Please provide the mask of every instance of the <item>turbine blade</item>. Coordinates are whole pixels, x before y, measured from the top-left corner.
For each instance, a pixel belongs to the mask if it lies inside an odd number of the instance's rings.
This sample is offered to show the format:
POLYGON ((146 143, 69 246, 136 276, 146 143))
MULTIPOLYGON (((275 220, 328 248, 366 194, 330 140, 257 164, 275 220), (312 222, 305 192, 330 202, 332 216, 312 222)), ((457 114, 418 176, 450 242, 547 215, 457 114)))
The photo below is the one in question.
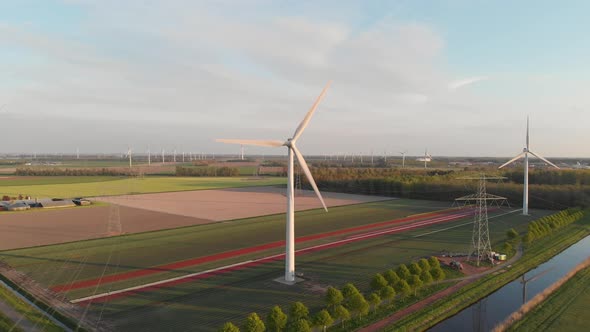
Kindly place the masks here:
POLYGON ((328 211, 328 210, 319 190, 305 161, 302 155, 295 145, 292 145, 291 148, 295 154, 296 157, 308 180, 315 192, 326 212, 328 211))
POLYGON ((320 94, 313 105, 297 128, 294 134, 292 141, 296 141, 301 135, 307 126, 313 115, 327 91, 330 86, 332 82, 333 81, 329 81, 320 94))
POLYGON ((528 151, 529 148, 529 118, 527 115, 527 124, 526 141, 526 145, 528 151))
POLYGON ((230 144, 252 145, 257 146, 278 147, 283 146, 284 142, 276 140, 258 140, 236 139, 216 139, 216 142, 220 142, 230 144))
POLYGON ((509 161, 499 167, 499 169, 504 167, 513 162, 519 159, 525 155, 526 153, 527 152, 523 152, 521 153, 509 161))
POLYGON ((558 169, 560 169, 560 168, 551 162, 549 161, 545 158, 531 151, 528 152, 530 153, 543 161, 552 166, 558 169))

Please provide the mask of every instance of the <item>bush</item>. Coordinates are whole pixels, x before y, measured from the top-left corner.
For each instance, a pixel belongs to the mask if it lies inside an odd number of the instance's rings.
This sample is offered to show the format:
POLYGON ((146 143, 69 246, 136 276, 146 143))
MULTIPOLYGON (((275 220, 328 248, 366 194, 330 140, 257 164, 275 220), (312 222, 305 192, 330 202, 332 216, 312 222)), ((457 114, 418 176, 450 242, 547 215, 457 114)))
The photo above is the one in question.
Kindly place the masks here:
POLYGON ((388 283, 386 279, 381 274, 377 273, 373 278, 371 282, 371 286, 372 290, 376 291, 380 291, 383 288, 388 285, 388 283))
POLYGON ((405 264, 402 264, 398 267, 397 272, 398 276, 402 279, 407 280, 411 277, 412 274, 405 264))
POLYGON ((440 268, 440 263, 437 257, 431 256, 428 260, 430 267, 431 265, 431 270, 436 268, 440 268))
POLYGON ((384 275, 384 276, 387 281, 389 285, 393 285, 399 281, 401 279, 396 272, 391 269, 387 271, 386 271, 384 275))
POLYGON ((220 330, 219 328, 219 332, 240 332, 240 329, 232 323, 231 322, 227 322, 227 324, 226 322, 220 330))
POLYGON ((397 283, 394 285, 394 289, 397 293, 402 295, 402 297, 405 297, 411 294, 412 289, 411 288, 407 281, 402 279, 397 283))
POLYGON ((422 273, 422 268, 418 265, 419 264, 415 262, 411 264, 409 268, 410 272, 414 275, 420 275, 421 271, 422 273))
POLYGON ((430 271, 431 268, 428 260, 424 258, 423 258, 418 261, 418 264, 422 270, 423 271, 430 271))
POLYGON ((446 277, 446 275, 442 268, 439 267, 432 270, 431 271, 431 276, 432 276, 434 280, 439 281, 444 280, 446 277))
POLYGON ((262 321, 256 313, 251 313, 247 318, 243 328, 243 331, 248 332, 263 332, 266 330, 264 322, 262 321))
POLYGON ((428 270, 424 270, 420 275, 420 279, 424 282, 423 283, 427 285, 433 282, 434 281, 433 277, 429 271, 428 270))

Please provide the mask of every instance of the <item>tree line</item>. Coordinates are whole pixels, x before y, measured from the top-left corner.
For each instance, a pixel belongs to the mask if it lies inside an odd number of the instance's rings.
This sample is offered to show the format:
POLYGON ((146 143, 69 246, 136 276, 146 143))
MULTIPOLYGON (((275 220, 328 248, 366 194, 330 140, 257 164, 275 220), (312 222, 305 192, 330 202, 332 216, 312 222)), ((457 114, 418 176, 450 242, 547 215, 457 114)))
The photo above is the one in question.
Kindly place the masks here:
POLYGON ((539 239, 551 234, 553 231, 568 225, 579 220, 584 216, 584 212, 580 209, 567 209, 551 215, 546 216, 529 223, 527 232, 523 238, 523 242, 530 243, 535 239, 539 239))
MULTIPOLYGON (((450 170, 408 170, 367 168, 363 169, 355 168, 313 168, 313 175, 320 190, 339 192, 421 199, 445 201, 452 201, 456 198, 474 193, 476 181, 461 179, 464 177, 478 174, 471 172, 458 172, 450 170)), ((565 170, 563 171, 531 171, 531 176, 537 183, 531 181, 529 195, 529 205, 534 208, 562 209, 575 206, 585 207, 590 206, 590 185, 587 178, 590 172, 565 170)), ((488 182, 487 187, 489 193, 506 197, 513 204, 520 204, 522 200, 522 172, 510 171, 504 174, 508 179, 497 182, 488 182)))
POLYGON ((261 332, 268 331, 279 332, 283 331, 304 332, 310 331, 314 327, 318 327, 324 330, 328 327, 338 323, 344 326, 349 319, 355 318, 359 319, 368 314, 370 310, 377 310, 380 306, 387 305, 392 306, 395 297, 404 298, 416 293, 422 288, 436 281, 444 280, 446 276, 436 257, 421 259, 408 265, 402 264, 395 270, 390 269, 382 273, 375 274, 370 282, 372 292, 366 298, 353 283, 347 283, 340 289, 331 286, 327 288, 324 300, 326 306, 312 316, 306 306, 301 302, 296 302, 291 305, 288 315, 277 305, 272 308, 263 321, 257 313, 252 313, 248 315, 241 329, 231 322, 225 323, 219 331, 224 332, 261 332))
POLYGON ((42 168, 20 167, 16 169, 15 174, 21 176, 132 176, 137 175, 137 171, 125 168, 42 168))
POLYGON ((175 176, 198 177, 232 177, 239 176, 239 169, 235 167, 213 167, 215 166, 199 167, 176 166, 175 176))

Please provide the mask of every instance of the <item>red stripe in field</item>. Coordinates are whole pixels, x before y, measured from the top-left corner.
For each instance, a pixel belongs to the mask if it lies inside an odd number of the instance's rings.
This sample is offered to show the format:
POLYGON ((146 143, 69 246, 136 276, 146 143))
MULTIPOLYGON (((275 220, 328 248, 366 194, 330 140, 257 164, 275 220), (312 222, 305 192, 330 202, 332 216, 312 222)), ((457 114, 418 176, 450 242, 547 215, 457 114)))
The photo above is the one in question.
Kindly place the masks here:
MULTIPOLYGON (((153 267, 145 269, 121 273, 94 279, 85 280, 68 284, 52 286, 51 289, 56 292, 61 292, 95 286, 99 284, 105 284, 135 278, 197 265, 235 257, 274 248, 285 246, 285 241, 277 241, 261 245, 245 248, 197 258, 153 267)), ((300 237, 296 239, 296 243, 305 242, 367 229, 375 228, 395 223, 408 222, 435 216, 444 215, 452 215, 447 211, 439 211, 415 215, 404 218, 338 230, 330 232, 322 233, 300 237)))
MULTIPOLYGON (((162 283, 157 285, 147 286, 143 288, 103 296, 96 298, 77 302, 82 305, 94 303, 100 303, 145 292, 198 280, 206 279, 212 277, 221 275, 251 267, 260 265, 267 262, 278 260, 284 258, 284 253, 263 258, 252 262, 247 262, 215 271, 162 283)), ((330 243, 317 245, 295 251, 298 256, 303 254, 336 247, 346 244, 358 241, 377 237, 382 235, 402 232, 419 228, 439 223, 456 220, 473 214, 473 210, 467 212, 463 212, 451 214, 441 217, 433 218, 417 222, 406 226, 402 225, 392 229, 377 231, 369 233, 352 236, 348 238, 330 243)))

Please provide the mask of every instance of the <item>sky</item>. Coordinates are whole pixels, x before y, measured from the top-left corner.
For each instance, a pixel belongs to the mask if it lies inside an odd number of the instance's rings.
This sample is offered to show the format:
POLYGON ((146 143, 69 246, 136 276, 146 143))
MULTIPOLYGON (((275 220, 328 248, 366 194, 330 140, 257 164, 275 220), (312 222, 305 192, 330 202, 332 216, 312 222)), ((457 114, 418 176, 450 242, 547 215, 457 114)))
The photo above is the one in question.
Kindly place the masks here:
MULTIPOLYGON (((81 153, 125 152, 130 145, 137 152, 162 149, 204 153, 239 153, 239 147, 215 142, 215 138, 288 139, 327 82, 334 81, 298 145, 303 154, 369 153, 395 155, 404 150, 411 156, 427 152, 435 156, 513 156, 523 150, 527 115, 531 120, 531 149, 547 157, 590 157, 590 81, 590 22, 586 16, 590 9, 590 2, 446 0, 273 1, 269 0, 166 1, 0 0, 0 133, 4 142, 0 152, 73 152, 79 147, 81 153)), ((286 154, 286 149, 248 147, 245 153, 286 154)))

